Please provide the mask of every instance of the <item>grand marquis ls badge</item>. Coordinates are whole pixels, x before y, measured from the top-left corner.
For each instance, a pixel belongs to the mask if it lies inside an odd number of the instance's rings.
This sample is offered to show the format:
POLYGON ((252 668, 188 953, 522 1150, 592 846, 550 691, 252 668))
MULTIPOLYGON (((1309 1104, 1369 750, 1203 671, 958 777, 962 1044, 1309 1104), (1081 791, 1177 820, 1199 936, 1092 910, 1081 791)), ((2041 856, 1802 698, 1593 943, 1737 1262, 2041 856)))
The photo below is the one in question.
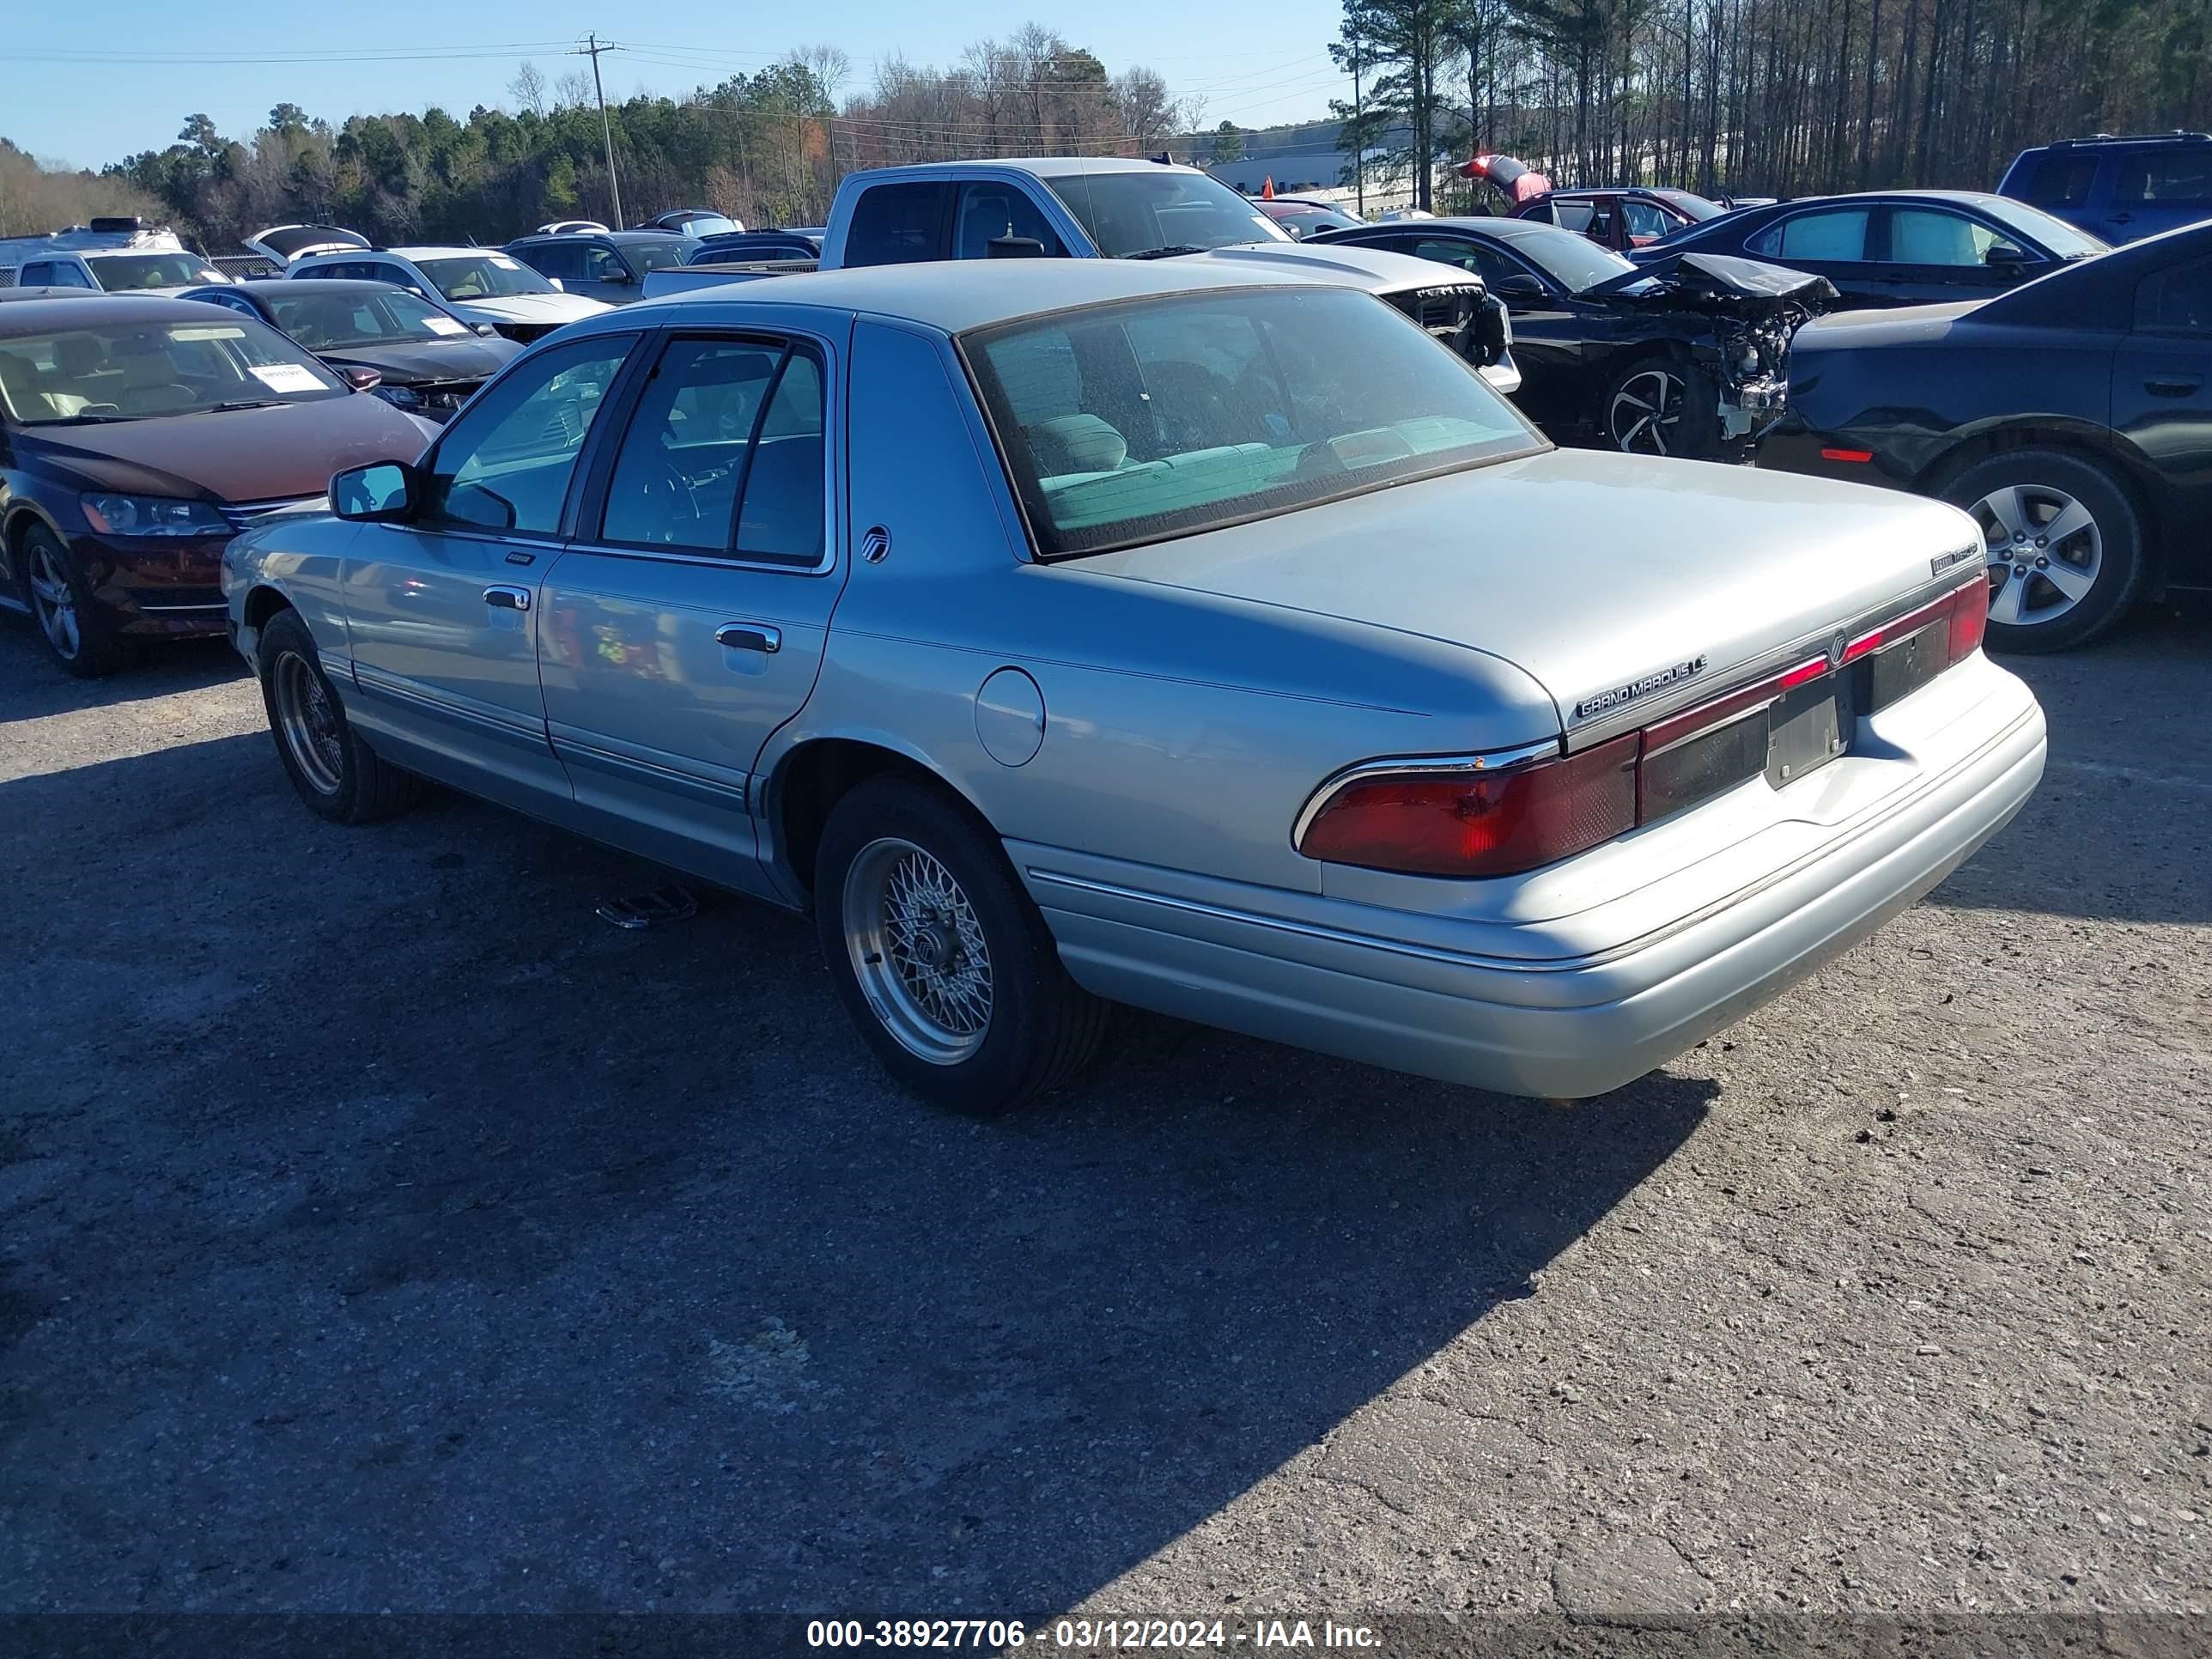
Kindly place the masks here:
POLYGON ((1689 679, 1704 672, 1708 665, 1708 656, 1702 655, 1686 659, 1632 682, 1608 690, 1577 702, 1573 709, 1573 717, 1578 720, 1620 708, 1653 693, 1689 679))

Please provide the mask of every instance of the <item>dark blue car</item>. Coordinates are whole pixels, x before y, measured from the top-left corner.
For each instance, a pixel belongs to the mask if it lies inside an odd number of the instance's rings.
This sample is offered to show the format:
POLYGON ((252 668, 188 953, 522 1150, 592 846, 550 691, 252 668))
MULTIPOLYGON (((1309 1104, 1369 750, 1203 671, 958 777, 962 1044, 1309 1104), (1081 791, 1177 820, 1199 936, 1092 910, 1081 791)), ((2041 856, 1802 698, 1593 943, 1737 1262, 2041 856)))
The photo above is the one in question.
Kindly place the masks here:
POLYGON ((2212 218, 2212 133, 2173 131, 2166 134, 2066 140, 2024 150, 2014 161, 1999 186, 2000 194, 2033 205, 2112 244, 2121 244, 2212 218))

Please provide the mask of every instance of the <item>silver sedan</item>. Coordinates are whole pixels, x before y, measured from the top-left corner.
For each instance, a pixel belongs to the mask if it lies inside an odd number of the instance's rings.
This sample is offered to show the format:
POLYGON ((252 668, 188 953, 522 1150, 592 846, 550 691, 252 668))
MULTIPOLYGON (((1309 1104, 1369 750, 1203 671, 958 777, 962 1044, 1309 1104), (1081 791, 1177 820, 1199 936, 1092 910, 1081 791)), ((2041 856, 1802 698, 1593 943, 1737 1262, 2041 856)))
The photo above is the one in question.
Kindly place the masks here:
POLYGON ((278 756, 314 811, 360 823, 402 809, 429 777, 816 918, 830 971, 863 1036, 915 1092, 963 1111, 993 1112, 1069 1079, 1098 1043, 1109 1002, 1125 1002, 1412 1072, 1519 1094, 1582 1097, 1624 1084, 1731 1021, 1929 890, 2008 819, 2041 775, 2045 723, 2029 692, 1982 653, 1983 578, 1974 526, 1940 503, 1738 468, 1553 449, 1468 367, 1379 300, 1295 277, 1119 262, 1009 261, 846 270, 708 291, 577 324, 517 359, 416 461, 341 474, 330 515, 269 523, 230 546, 225 582, 236 643, 262 678, 278 756))

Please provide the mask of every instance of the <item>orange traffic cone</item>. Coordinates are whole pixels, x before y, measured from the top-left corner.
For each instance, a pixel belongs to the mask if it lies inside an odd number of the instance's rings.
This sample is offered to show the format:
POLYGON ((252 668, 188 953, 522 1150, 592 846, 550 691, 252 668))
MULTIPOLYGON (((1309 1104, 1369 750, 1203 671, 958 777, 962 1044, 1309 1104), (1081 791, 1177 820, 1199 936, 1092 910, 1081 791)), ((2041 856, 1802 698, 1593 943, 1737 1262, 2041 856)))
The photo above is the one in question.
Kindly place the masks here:
POLYGON ((1265 200, 1273 200, 1275 194, 1271 175, 1264 179, 1261 199, 1265 200))

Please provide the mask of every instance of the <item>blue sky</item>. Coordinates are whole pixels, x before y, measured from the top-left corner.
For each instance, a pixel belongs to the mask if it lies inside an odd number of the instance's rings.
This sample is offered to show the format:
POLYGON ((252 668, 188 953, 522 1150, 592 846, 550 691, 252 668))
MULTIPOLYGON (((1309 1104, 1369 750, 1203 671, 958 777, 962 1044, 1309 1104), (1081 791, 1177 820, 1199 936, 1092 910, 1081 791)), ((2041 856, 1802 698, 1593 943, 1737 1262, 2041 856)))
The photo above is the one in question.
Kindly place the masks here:
POLYGON ((203 110, 232 137, 259 126, 272 104, 288 100, 325 118, 440 105, 454 113, 507 100, 507 85, 526 58, 554 83, 588 61, 563 56, 563 46, 593 29, 631 49, 602 58, 610 97, 642 88, 673 95, 775 59, 793 46, 823 40, 844 48, 862 85, 878 58, 901 52, 914 63, 950 64, 967 42, 1036 20, 1097 53, 1115 72, 1139 62, 1154 67, 1177 91, 1203 94, 1208 126, 1227 118, 1248 126, 1325 117, 1328 97, 1349 93, 1324 51, 1341 15, 1338 0, 1255 0, 1229 7, 1139 0, 1083 9, 1040 7, 1028 0, 969 0, 935 8, 877 0, 823 0, 793 9, 733 7, 726 0, 656 0, 649 6, 607 7, 562 0, 374 0, 374 3, 270 7, 240 15, 164 0, 88 0, 48 4, 11 7, 6 51, 16 70, 0 112, 0 133, 42 159, 93 167, 171 142, 186 114, 203 110))

